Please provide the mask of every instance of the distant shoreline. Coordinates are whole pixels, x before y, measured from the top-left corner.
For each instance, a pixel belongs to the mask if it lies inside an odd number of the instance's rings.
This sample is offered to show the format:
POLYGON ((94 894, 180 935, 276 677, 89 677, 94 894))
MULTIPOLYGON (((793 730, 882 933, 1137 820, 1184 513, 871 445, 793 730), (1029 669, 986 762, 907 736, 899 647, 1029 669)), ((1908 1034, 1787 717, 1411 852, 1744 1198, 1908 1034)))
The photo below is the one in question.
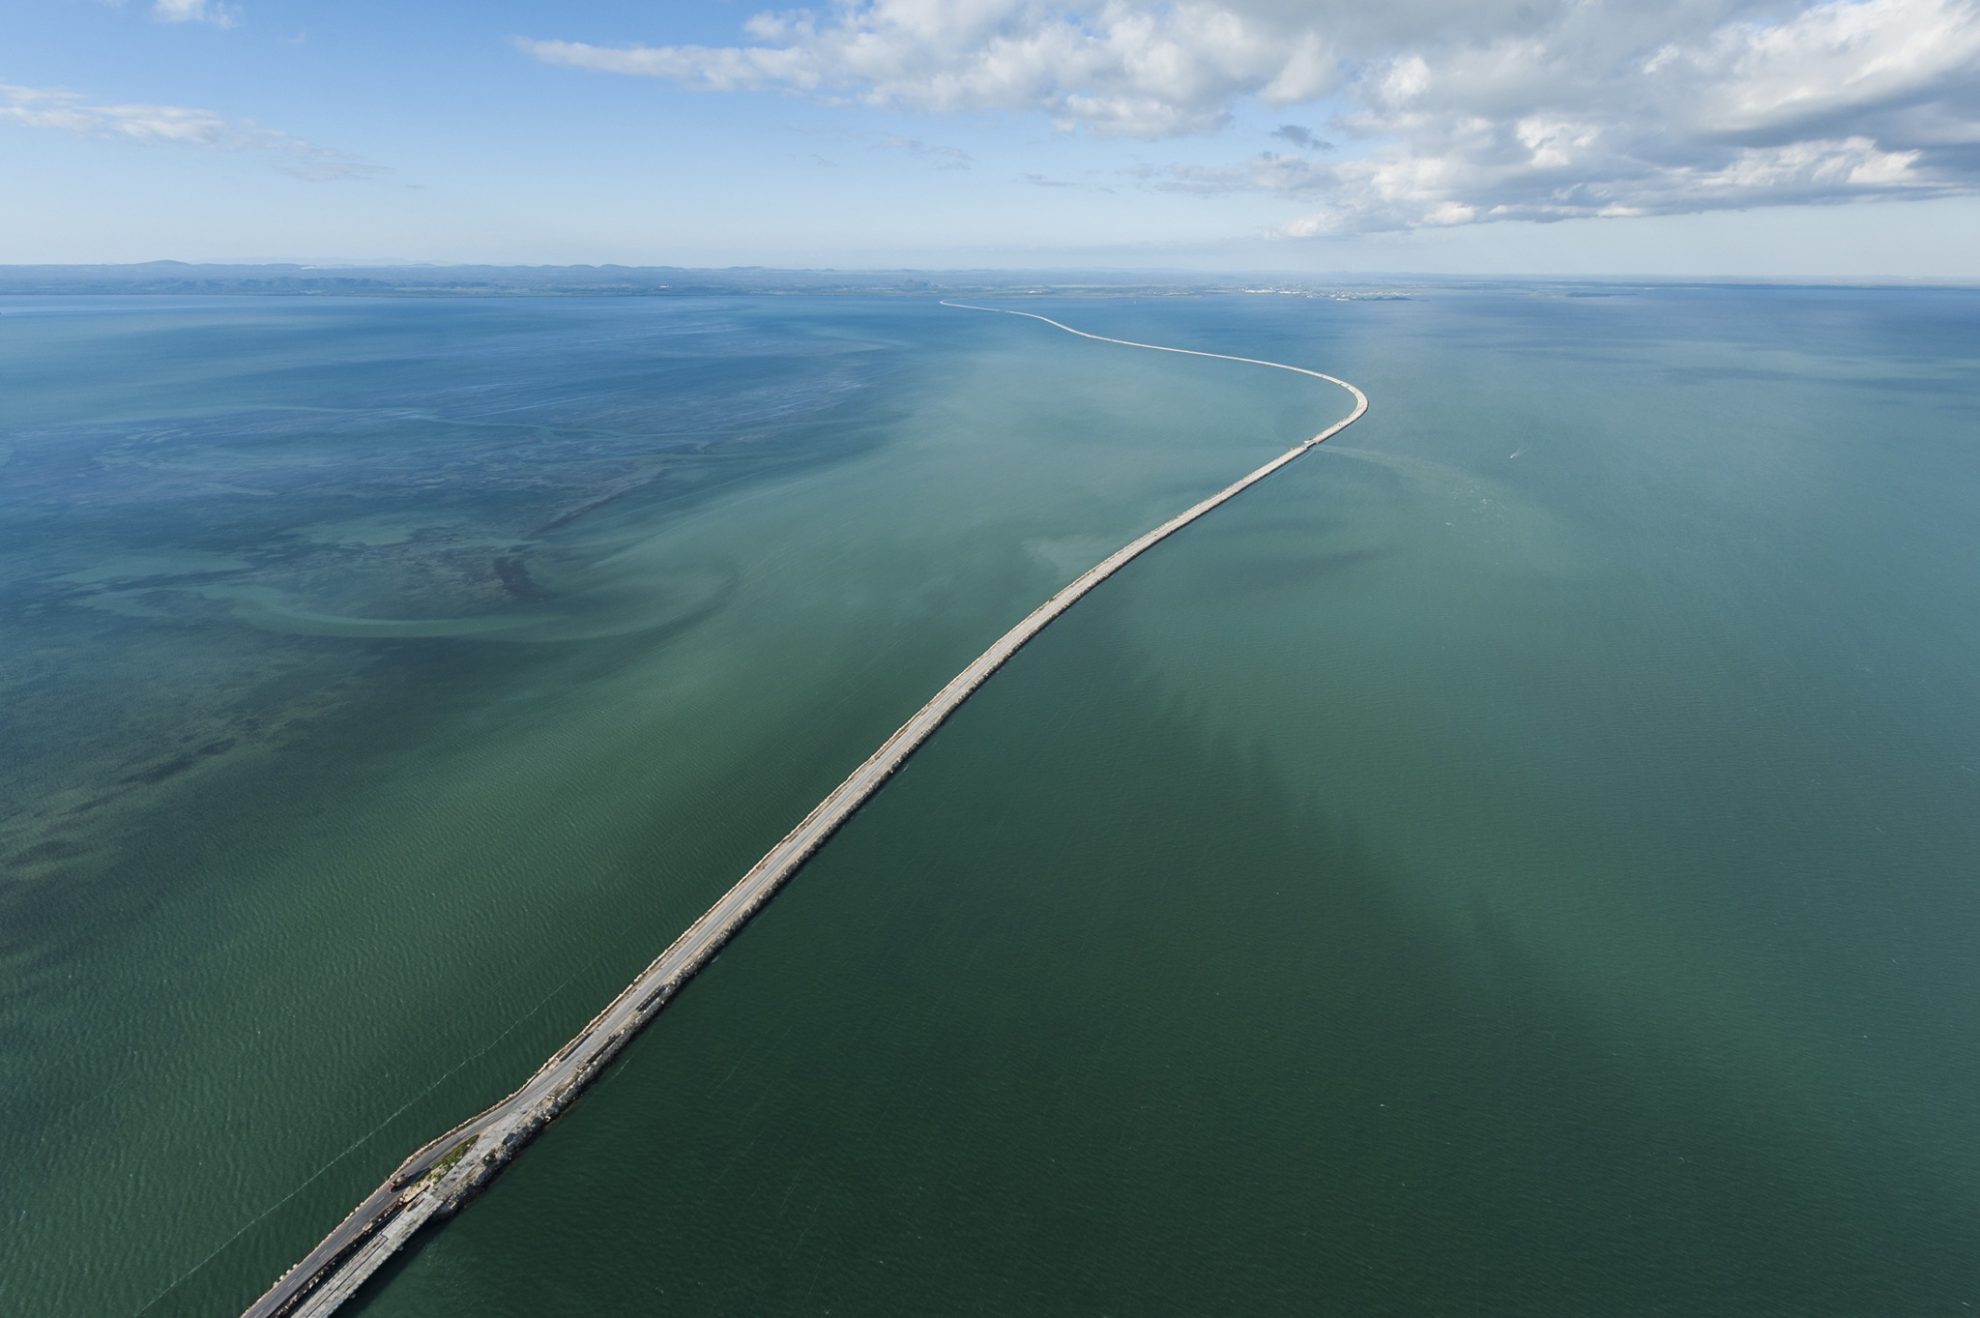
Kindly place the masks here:
POLYGON ((882 268, 861 270, 591 265, 539 266, 445 265, 314 265, 306 263, 195 264, 161 261, 134 264, 0 265, 0 296, 147 295, 404 297, 408 298, 790 296, 1139 296, 1287 295, 1362 300, 1405 300, 1432 290, 1527 287, 1537 290, 1824 289, 1843 291, 1980 291, 1980 280, 1679 278, 1617 274, 1593 276, 1496 276, 1262 271, 1203 272, 1144 270, 882 268))

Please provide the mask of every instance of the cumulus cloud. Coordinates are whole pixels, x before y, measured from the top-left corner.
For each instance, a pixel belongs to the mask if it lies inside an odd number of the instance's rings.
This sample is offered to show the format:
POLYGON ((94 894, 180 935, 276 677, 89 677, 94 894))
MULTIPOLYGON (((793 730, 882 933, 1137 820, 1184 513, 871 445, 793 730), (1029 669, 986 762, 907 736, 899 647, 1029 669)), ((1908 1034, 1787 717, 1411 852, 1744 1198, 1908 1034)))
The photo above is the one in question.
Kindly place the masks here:
POLYGON ((210 110, 172 105, 99 103, 67 90, 0 84, 0 122, 68 132, 83 136, 148 145, 178 145, 250 153, 280 171, 311 181, 330 181, 383 174, 382 168, 293 136, 244 121, 234 121, 210 110))
MULTIPOLYGON (((843 104, 935 112, 1041 112, 1062 129, 1146 140, 1217 132, 1244 106, 1287 107, 1323 100, 1339 156, 1325 163, 1268 152, 1226 166, 1180 165, 1127 171, 1143 186, 1208 195, 1243 191, 1285 197, 1305 212, 1282 227, 1293 235, 1945 195, 1980 186, 1980 0, 1671 0, 1656 6, 1574 0, 1142 0, 839 0, 827 9, 758 14, 735 46, 601 46, 573 40, 521 40, 522 49, 550 65, 659 78, 703 91, 775 90, 843 104)), ((1334 147, 1304 124, 1285 123, 1272 136, 1306 153, 1334 147)))
POLYGON ((237 19, 237 10, 230 6, 207 0, 155 0, 151 11, 155 19, 164 22, 201 22, 224 28, 233 26, 237 19))
POLYGON ((1058 124, 1118 136, 1155 138, 1214 129, 1228 122, 1231 102, 1244 96, 1282 105, 1318 96, 1334 85, 1336 60, 1321 36, 1295 17, 1267 21, 1214 3, 1138 4, 1043 0, 854 0, 822 16, 810 10, 759 14, 745 25, 752 45, 604 46, 569 40, 519 40, 520 48, 546 63, 605 72, 650 76, 709 91, 779 89, 879 107, 932 111, 1042 110, 1058 124))
POLYGON ((1272 182, 1324 203, 1285 228, 1295 235, 1446 225, 1505 219, 1547 220, 1935 196, 1974 191, 1980 175, 1980 12, 1970 0, 1831 0, 1768 19, 1740 15, 1667 38, 1639 22, 1610 26, 1576 14, 1542 37, 1530 35, 1440 51, 1397 53, 1364 73, 1342 127, 1366 146, 1361 156, 1295 179, 1275 174, 1272 182))

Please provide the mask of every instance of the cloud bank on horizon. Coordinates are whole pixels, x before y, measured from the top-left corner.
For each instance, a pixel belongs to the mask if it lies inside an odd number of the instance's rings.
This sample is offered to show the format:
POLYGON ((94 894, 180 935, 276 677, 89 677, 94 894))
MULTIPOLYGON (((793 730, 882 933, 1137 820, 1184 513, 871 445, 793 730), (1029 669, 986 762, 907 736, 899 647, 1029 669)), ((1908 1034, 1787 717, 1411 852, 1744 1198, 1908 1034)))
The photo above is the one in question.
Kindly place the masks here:
POLYGON ((650 77, 709 92, 779 91, 836 103, 929 113, 1015 112, 1043 115, 1062 131, 1152 141, 1216 133, 1242 108, 1261 106, 1291 118, 1323 116, 1322 130, 1287 122, 1274 136, 1292 146, 1221 166, 1142 164, 1124 173, 1145 187, 1188 193, 1264 193, 1311 206, 1281 230, 1291 236, 1367 233, 1515 220, 1544 221, 1947 196, 1980 192, 1980 0, 1678 0, 1652 7, 1560 0, 1161 0, 841 0, 827 9, 757 13, 736 45, 601 45, 573 39, 519 38, 517 45, 540 61, 569 68, 650 77))

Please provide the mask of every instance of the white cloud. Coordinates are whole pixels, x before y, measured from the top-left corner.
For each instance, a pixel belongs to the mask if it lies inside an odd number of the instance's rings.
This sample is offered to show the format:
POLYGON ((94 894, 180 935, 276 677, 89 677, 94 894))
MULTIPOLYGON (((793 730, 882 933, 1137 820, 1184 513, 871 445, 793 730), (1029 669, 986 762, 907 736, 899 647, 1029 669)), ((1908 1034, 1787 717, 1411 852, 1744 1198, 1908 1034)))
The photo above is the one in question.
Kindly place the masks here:
POLYGON ((1331 193, 1341 200, 1285 225, 1285 236, 1300 237, 1513 219, 1538 221, 1671 214, 1783 204, 1813 204, 1903 196, 1939 196, 1955 189, 1922 176, 1916 168, 1920 152, 1886 152, 1864 137, 1732 149, 1719 163, 1677 165, 1658 171, 1636 171, 1623 178, 1577 178, 1553 184, 1537 183, 1516 166, 1498 171, 1458 157, 1415 157, 1332 166, 1332 177, 1304 182, 1301 191, 1331 193))
POLYGON ((208 0, 154 0, 151 12, 156 19, 163 22, 201 22, 224 28, 231 27, 237 22, 238 11, 230 6, 208 0))
POLYGON ((1343 125, 1365 144, 1362 157, 1300 180, 1298 191, 1322 201, 1323 207, 1286 225, 1285 233, 1303 235, 1507 219, 1546 220, 1938 196, 1980 190, 1980 15, 1971 0, 1828 0, 1765 23, 1741 15, 1681 32, 1591 21, 1591 10, 1569 15, 1554 31, 1401 56, 1363 76, 1343 125))
POLYGON ((1282 105, 1321 96, 1337 79, 1337 63, 1322 35, 1296 20, 1241 13, 1219 3, 1130 4, 1123 0, 866 0, 838 6, 824 20, 811 11, 756 15, 744 28, 759 44, 740 46, 602 46, 568 40, 520 40, 519 47, 546 63, 605 72, 650 76, 709 91, 779 89, 879 107, 934 111, 1041 110, 1064 128, 1081 126, 1106 135, 1153 138, 1214 129, 1227 121, 1232 101, 1246 96, 1282 105))
POLYGON ((82 136, 149 145, 179 145, 250 153, 276 169, 307 180, 326 181, 371 176, 386 172, 380 167, 293 136, 244 121, 235 121, 210 110, 172 105, 97 103, 70 91, 0 84, 0 122, 71 132, 82 136))
POLYGON ((1980 190, 1980 0, 1666 0, 1656 5, 1585 0, 1088 0, 836 0, 830 7, 761 14, 745 23, 746 43, 729 46, 602 46, 574 40, 521 40, 520 48, 550 65, 658 78, 705 91, 771 90, 887 110, 1041 112, 1062 129, 1147 139, 1216 132, 1245 104, 1279 106, 1336 97, 1326 134, 1343 148, 1329 164, 1267 153, 1230 166, 1143 167, 1126 172, 1145 186, 1208 194, 1246 190, 1301 200, 1312 210, 1283 229, 1304 234, 1925 196, 1980 190))
POLYGON ((1706 94, 1694 103, 1693 120, 1733 131, 1789 130, 1843 115, 1872 113, 1923 97, 1963 94, 1970 108, 1975 100, 1973 79, 1980 68, 1980 13, 1963 0, 1865 0, 1817 5, 1784 22, 1768 24, 1745 22, 1727 25, 1698 47, 1667 46, 1655 55, 1657 77, 1685 82, 1706 94))

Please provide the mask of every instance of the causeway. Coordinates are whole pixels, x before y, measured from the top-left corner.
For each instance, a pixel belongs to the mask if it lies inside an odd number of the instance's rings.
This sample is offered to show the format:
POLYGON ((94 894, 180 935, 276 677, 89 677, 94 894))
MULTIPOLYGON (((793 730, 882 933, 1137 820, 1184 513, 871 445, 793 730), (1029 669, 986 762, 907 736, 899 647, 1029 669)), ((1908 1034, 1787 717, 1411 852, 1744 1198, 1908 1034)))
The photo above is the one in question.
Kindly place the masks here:
POLYGON ((1048 598, 949 681, 597 1015, 511 1095, 417 1149, 311 1251, 245 1311, 244 1318, 319 1318, 336 1310, 428 1220, 450 1214, 502 1170, 521 1147, 562 1110, 667 1003, 982 684, 1042 630, 1102 582, 1155 545, 1275 473, 1363 417, 1369 400, 1354 384, 1322 372, 1278 362, 1125 340, 1088 333, 1035 313, 946 301, 943 306, 1024 317, 1095 342, 1255 365, 1307 375, 1345 389, 1355 402, 1347 416, 1112 553, 1048 598))

